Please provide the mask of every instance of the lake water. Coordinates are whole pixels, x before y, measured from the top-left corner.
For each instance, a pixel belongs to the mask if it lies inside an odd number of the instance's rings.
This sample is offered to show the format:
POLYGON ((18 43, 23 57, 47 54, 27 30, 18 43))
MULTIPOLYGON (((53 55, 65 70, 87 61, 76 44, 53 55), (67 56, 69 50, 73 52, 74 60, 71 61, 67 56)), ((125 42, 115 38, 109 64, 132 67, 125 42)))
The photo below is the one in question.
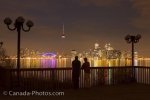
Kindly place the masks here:
MULTIPOLYGON (((71 67, 71 64, 74 59, 75 58, 33 58, 27 57, 29 58, 21 58, 21 68, 58 68, 62 67, 64 68, 71 67)), ((131 59, 104 59, 92 58, 88 58, 89 63, 90 61, 90 66, 93 67, 103 67, 108 66, 106 67, 117 66, 130 66, 131 64, 131 59)), ((149 59, 147 60, 143 59, 139 59, 137 60, 136 58, 135 62, 135 66, 150 66, 150 61, 149 59)), ((12 65, 12 66, 16 67, 16 64, 17 60, 15 59, 11 59, 12 65)), ((82 57, 81 59, 80 57, 81 65, 84 62, 82 57)))

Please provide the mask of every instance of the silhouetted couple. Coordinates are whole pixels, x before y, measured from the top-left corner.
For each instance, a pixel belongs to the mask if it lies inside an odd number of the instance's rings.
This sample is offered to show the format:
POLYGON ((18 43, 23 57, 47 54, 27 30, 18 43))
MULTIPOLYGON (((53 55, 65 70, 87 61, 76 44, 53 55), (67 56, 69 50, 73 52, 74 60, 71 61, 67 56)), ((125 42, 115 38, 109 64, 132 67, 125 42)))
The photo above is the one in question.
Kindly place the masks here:
MULTIPOLYGON (((72 77, 73 87, 74 89, 78 89, 79 87, 79 80, 81 67, 81 63, 78 59, 78 56, 75 56, 75 59, 72 63, 72 77)), ((84 71, 85 77, 84 75, 85 83, 85 87, 89 87, 90 72, 90 64, 87 60, 87 58, 84 58, 84 62, 82 66, 82 67, 84 70, 84 71)))

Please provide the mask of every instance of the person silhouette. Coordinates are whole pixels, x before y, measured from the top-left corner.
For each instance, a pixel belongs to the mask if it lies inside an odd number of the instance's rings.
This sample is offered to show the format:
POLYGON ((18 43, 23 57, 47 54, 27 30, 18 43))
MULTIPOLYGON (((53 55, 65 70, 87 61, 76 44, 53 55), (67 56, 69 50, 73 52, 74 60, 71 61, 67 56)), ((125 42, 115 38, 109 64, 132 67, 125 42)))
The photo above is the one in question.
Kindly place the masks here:
POLYGON ((72 62, 72 77, 73 87, 74 89, 78 89, 79 87, 79 79, 80 73, 81 63, 78 59, 78 56, 75 56, 75 60, 73 61, 72 62))
POLYGON ((84 62, 82 66, 82 67, 84 71, 84 77, 85 83, 85 87, 88 88, 90 87, 90 64, 87 59, 88 58, 84 58, 84 62))

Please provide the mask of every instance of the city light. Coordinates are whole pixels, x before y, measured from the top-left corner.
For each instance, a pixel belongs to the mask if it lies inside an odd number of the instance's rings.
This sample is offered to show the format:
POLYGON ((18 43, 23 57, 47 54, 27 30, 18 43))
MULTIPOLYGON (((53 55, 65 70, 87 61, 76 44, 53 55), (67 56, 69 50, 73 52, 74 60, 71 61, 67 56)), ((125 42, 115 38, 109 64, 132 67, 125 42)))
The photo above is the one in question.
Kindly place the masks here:
MULTIPOLYGON (((95 43, 93 49, 91 49, 88 51, 79 52, 76 50, 71 50, 70 54, 68 55, 64 55, 60 53, 47 52, 43 52, 31 50, 27 48, 23 49, 21 49, 21 66, 23 66, 23 68, 39 68, 42 66, 46 66, 51 68, 58 67, 71 67, 71 63, 74 59, 75 56, 79 56, 79 60, 83 63, 83 58, 86 57, 87 57, 91 67, 105 67, 122 66, 131 66, 132 62, 131 57, 131 52, 129 52, 118 50, 112 47, 110 43, 106 44, 105 45, 100 47, 101 46, 97 43, 95 43)), ((139 55, 138 56, 138 52, 135 52, 134 55, 135 55, 135 59, 134 61, 136 66, 150 66, 150 58, 144 58, 139 55)), ((17 56, 12 56, 5 58, 8 62, 9 60, 11 65, 12 66, 16 67, 17 56)), ((6 65, 5 63, 4 65, 6 65)))

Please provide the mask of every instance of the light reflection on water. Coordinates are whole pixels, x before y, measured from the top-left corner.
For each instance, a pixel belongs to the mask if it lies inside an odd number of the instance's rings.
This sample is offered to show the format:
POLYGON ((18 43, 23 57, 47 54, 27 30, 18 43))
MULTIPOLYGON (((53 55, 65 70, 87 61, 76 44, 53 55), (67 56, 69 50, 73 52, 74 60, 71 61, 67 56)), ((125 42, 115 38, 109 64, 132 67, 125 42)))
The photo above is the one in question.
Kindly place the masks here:
MULTIPOLYGON (((67 67, 71 67, 71 64, 74 59, 72 58, 33 58, 27 57, 29 58, 22 58, 21 61, 21 68, 61 68, 59 67, 63 68, 62 67, 66 68, 67 67)), ((118 66, 130 66, 131 64, 131 60, 129 59, 104 59, 92 58, 88 58, 91 67, 103 67, 107 66, 105 67, 118 66)), ((150 60, 135 60, 135 65, 138 66, 150 66, 150 60)), ((16 61, 17 63, 16 59, 12 59, 12 62, 14 62, 14 65, 12 66, 16 66, 16 61)), ((81 65, 84 61, 83 60, 83 58, 78 59, 81 61, 81 65)))

